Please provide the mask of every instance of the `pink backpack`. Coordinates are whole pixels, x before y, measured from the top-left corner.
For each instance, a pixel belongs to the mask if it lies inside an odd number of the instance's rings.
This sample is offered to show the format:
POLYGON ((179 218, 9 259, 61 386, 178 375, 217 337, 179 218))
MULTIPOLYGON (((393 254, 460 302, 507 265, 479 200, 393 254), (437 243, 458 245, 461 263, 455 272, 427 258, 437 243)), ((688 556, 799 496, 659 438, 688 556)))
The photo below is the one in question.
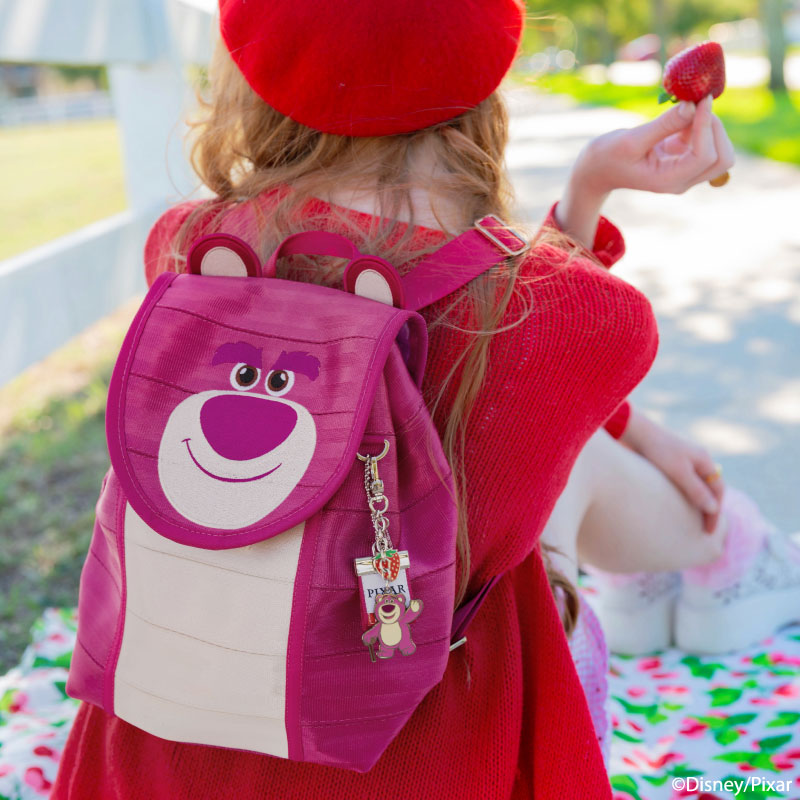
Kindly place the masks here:
POLYGON ((494 581, 454 613, 456 512, 451 473, 420 392, 426 357, 427 331, 419 310, 528 246, 495 217, 487 217, 402 277, 384 259, 363 255, 345 237, 319 231, 288 237, 264 267, 247 243, 221 233, 199 239, 188 254, 188 274, 165 273, 155 281, 128 331, 111 379, 107 409, 107 436, 111 465, 99 498, 93 537, 81 578, 78 637, 67 686, 68 693, 163 739, 233 748, 362 771, 368 771, 444 672, 451 648, 464 641, 464 631, 494 581), (278 256, 303 253, 348 258, 343 290, 274 278, 278 256))

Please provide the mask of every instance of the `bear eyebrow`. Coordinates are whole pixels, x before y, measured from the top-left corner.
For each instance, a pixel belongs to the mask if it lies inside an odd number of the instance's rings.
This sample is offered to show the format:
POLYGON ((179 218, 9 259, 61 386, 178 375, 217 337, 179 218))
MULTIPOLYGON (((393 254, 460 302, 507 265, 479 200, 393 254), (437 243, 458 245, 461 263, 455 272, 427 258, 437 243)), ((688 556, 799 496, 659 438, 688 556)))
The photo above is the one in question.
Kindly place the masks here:
POLYGON ((312 381, 316 380, 319 375, 320 367, 320 361, 315 357, 306 352, 300 351, 293 351, 291 352, 283 351, 272 366, 271 370, 284 370, 298 372, 305 375, 312 381))
POLYGON ((227 363, 234 363, 232 364, 244 363, 259 369, 262 367, 262 350, 244 342, 222 344, 216 351, 212 360, 212 366, 227 363))

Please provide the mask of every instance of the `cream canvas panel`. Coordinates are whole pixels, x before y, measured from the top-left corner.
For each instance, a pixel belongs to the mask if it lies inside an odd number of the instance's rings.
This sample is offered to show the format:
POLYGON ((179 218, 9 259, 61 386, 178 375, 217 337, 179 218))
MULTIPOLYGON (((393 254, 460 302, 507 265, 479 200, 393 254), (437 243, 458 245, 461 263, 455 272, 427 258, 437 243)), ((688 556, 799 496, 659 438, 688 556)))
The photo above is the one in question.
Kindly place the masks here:
POLYGON ((236 549, 214 551, 180 545, 157 534, 127 505, 125 519, 125 552, 127 591, 124 634, 115 677, 115 711, 122 719, 165 739, 248 749, 286 757, 288 748, 284 723, 287 645, 294 584, 304 524, 260 543, 236 549))

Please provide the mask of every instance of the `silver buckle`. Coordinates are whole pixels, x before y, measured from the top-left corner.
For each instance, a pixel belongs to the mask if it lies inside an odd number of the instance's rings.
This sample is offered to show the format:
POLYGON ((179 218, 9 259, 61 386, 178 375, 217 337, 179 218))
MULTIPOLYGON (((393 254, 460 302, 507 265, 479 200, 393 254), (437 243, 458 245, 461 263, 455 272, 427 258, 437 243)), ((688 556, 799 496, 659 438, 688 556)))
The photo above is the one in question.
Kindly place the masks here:
POLYGON ((494 214, 490 214, 474 222, 474 228, 496 245, 509 256, 518 256, 530 249, 530 245, 520 233, 511 228, 502 220, 494 214), (496 236, 492 231, 481 224, 482 220, 488 217, 497 222, 502 227, 509 232, 523 244, 519 249, 513 250, 496 236))
POLYGON ((467 642, 467 637, 465 636, 450 645, 449 650, 451 652, 461 646, 467 642))

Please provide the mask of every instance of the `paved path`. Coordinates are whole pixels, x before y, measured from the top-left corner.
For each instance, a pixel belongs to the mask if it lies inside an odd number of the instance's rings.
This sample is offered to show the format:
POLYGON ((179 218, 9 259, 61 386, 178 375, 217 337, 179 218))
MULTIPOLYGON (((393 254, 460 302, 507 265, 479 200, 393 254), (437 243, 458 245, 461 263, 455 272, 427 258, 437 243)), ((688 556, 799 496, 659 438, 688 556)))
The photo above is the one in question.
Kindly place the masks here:
MULTIPOLYGON (((620 191, 611 198, 605 211, 624 231, 629 252, 614 271, 644 291, 655 307, 661 334, 661 348, 653 370, 634 395, 637 406, 708 447, 723 465, 729 482, 749 491, 780 526, 800 530, 800 169, 740 153, 729 184, 721 190, 702 185, 679 197, 620 191)), ((569 167, 581 147, 591 137, 611 129, 638 124, 638 116, 617 110, 575 107, 571 101, 524 92, 510 97, 513 119, 509 159, 524 218, 538 221, 561 192, 569 167)))

